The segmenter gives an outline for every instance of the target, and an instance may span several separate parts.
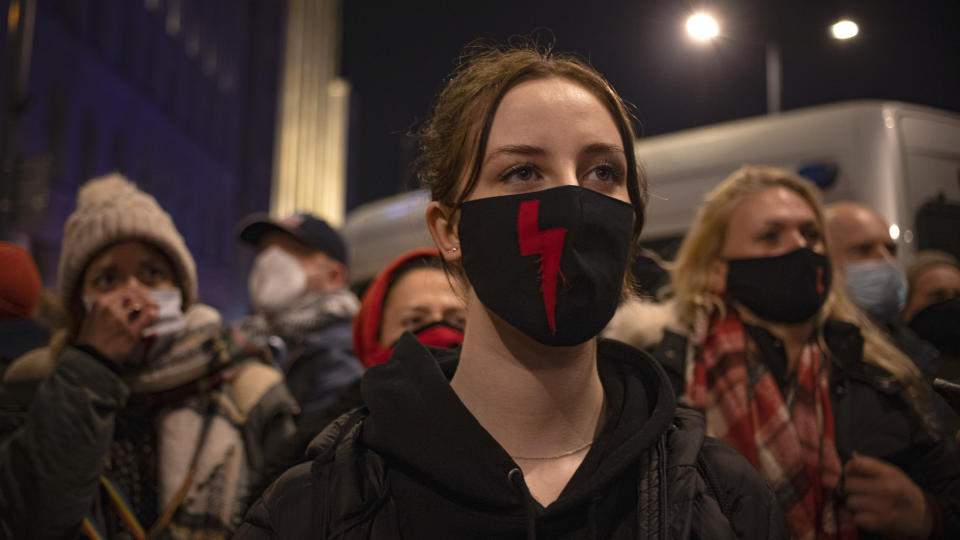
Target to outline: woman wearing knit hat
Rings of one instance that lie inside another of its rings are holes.
[[[4,373],[4,385],[42,379],[28,412],[21,414],[22,425],[0,446],[0,538],[59,538],[79,535],[94,538],[192,537],[202,533],[205,538],[227,537],[242,517],[251,485],[256,482],[268,444],[279,444],[291,431],[296,407],[277,370],[255,358],[256,352],[222,329],[218,312],[198,304],[195,263],[170,218],[150,196],[116,173],[90,182],[80,190],[77,209],[66,221],[59,271],[59,290],[70,319],[66,335],[55,337],[49,348],[22,357]]]

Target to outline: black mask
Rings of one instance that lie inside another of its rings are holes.
[[[783,323],[799,323],[807,320],[817,313],[827,297],[831,282],[830,264],[828,258],[808,248],[801,248],[786,254],[772,257],[732,259],[728,261],[727,284],[727,293],[744,306],[765,320]]]
[[[541,191],[473,200],[463,204],[459,228],[463,265],[470,282],[484,306],[531,338],[545,345],[566,346],[580,344],[597,335],[613,316],[620,297],[632,235],[634,211],[632,205],[579,186],[564,186]]]
[[[920,337],[930,342],[942,353],[953,356],[960,356],[960,296],[931,305],[922,310],[914,316],[909,325]]]

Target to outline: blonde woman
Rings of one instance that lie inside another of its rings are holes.
[[[939,440],[930,420],[928,391],[913,363],[888,342],[851,303],[828,259],[819,192],[809,182],[785,171],[768,167],[742,167],[706,196],[671,269],[674,302],[668,308],[674,323],[653,351],[670,374],[681,400],[706,413],[708,434],[730,443],[746,456],[775,488],[795,538],[852,538],[868,531],[894,538],[956,537],[960,532],[960,469],[954,449]],[[607,335],[636,342],[626,310],[614,320],[616,329]]]

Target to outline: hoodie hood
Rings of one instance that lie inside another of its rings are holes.
[[[384,300],[394,279],[394,274],[410,261],[432,257],[439,257],[439,252],[435,249],[419,249],[401,255],[389,264],[371,283],[364,294],[359,309],[353,322],[353,348],[356,356],[364,366],[368,368],[382,362],[389,356],[389,351],[379,342],[382,322]]]
[[[361,391],[369,412],[362,435],[364,444],[402,468],[438,487],[445,497],[473,508],[485,508],[492,512],[521,513],[530,496],[509,477],[519,466],[467,410],[449,385],[459,359],[458,351],[443,352],[425,347],[407,333],[400,341],[390,362],[371,368],[363,378]],[[607,414],[603,428],[584,460],[557,500],[539,513],[543,517],[602,498],[612,483],[637,462],[641,453],[654,446],[670,426],[676,411],[675,399],[666,375],[653,359],[640,351],[614,341],[598,340],[598,368],[607,401]]]

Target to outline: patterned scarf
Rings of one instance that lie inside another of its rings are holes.
[[[240,324],[240,331],[258,345],[271,335],[276,335],[287,341],[295,343],[303,340],[309,333],[318,331],[335,322],[352,320],[359,308],[359,301],[355,295],[346,288],[330,292],[306,294],[282,311],[272,315],[256,314],[246,318]]]
[[[166,391],[191,382],[224,368],[231,359],[223,335],[220,315],[210,307],[195,303],[185,315],[185,326],[174,335],[168,338],[164,346],[150,350],[147,362],[124,373],[124,380],[134,394],[146,394]]]
[[[738,449],[771,483],[786,514],[793,539],[844,540],[857,538],[856,527],[837,490],[843,468],[836,449],[833,416],[829,395],[828,361],[816,342],[811,341],[802,349],[799,360],[782,391],[763,362],[758,360],[756,346],[748,340],[737,312],[728,306],[725,316],[702,317],[692,343],[702,344],[699,353],[693,353],[693,361],[687,363],[684,401],[705,414],[708,435],[724,441]]]

